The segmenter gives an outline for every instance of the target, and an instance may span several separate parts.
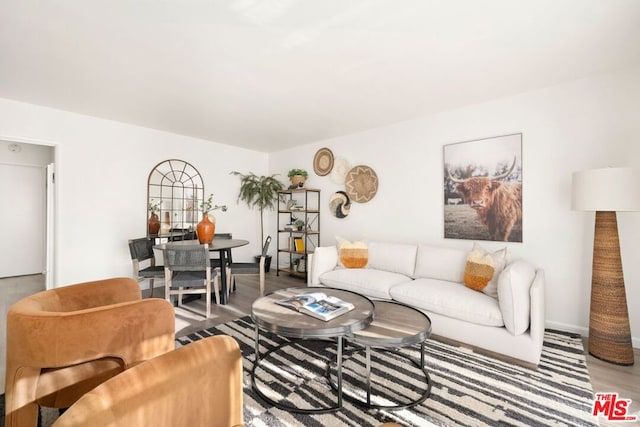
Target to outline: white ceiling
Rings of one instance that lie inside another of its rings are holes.
[[[0,97],[53,107],[267,152],[368,129],[621,68],[640,64],[640,0],[144,0],[0,0]]]

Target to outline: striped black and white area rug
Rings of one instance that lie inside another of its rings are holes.
[[[241,346],[245,375],[245,425],[251,426],[376,426],[383,422],[396,422],[406,426],[495,426],[499,425],[528,426],[561,425],[582,426],[597,425],[597,419],[591,415],[592,391],[582,343],[579,337],[563,332],[546,330],[541,363],[536,371],[476,353],[468,349],[429,340],[426,353],[426,366],[432,381],[431,396],[422,403],[409,409],[393,410],[369,410],[345,401],[342,409],[334,413],[307,415],[277,409],[260,398],[251,387],[251,372],[254,360],[254,325],[248,316],[241,319],[194,333],[177,339],[177,345],[184,345],[210,335],[226,334],[235,337]],[[287,344],[264,360],[256,372],[259,389],[271,399],[301,408],[328,407],[336,404],[336,397],[325,376],[327,360],[335,360],[335,345],[329,342],[304,341]],[[372,402],[378,404],[405,403],[417,397],[424,388],[424,378],[418,368],[404,358],[384,351],[373,351]],[[350,352],[352,347],[346,346],[343,375],[345,394],[362,396],[364,363],[363,352]],[[261,331],[261,355],[288,340]],[[419,358],[418,346],[400,351],[403,356]]]

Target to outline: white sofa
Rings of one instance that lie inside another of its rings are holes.
[[[414,307],[428,314],[432,322],[432,334],[447,338],[537,365],[540,359],[545,326],[544,311],[544,271],[522,260],[509,262],[497,278],[498,299],[468,288],[462,283],[468,251],[417,244],[370,242],[368,246],[368,265],[364,268],[344,268],[340,266],[337,246],[317,247],[309,262],[308,285],[331,287],[353,291],[374,299],[394,300]]]

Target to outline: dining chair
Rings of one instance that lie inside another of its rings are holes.
[[[232,233],[214,233],[214,239],[232,239]],[[211,264],[212,268],[221,267],[221,262],[219,257],[211,258]],[[226,263],[229,264],[232,262],[232,258],[231,249],[225,250]]]
[[[163,279],[165,275],[164,268],[163,266],[156,266],[155,255],[153,249],[153,240],[145,237],[143,238],[132,239],[128,241],[133,267],[133,275],[139,282],[149,278],[150,293],[150,297],[153,297],[155,279]],[[141,263],[148,263],[148,267],[140,268]]]
[[[163,250],[165,274],[165,298],[169,301],[172,295],[176,295],[178,299],[178,306],[184,308],[182,296],[188,294],[205,294],[206,306],[206,318],[210,318],[211,308],[211,285],[213,281],[216,301],[219,305],[219,288],[218,269],[212,269],[209,257],[208,244],[191,244],[187,245],[167,244]]]
[[[271,236],[267,236],[265,240],[259,262],[249,263],[231,263],[228,265],[227,284],[227,296],[230,294],[232,287],[235,287],[235,275],[260,275],[259,282],[260,295],[264,297],[265,291],[265,261],[271,240]]]
[[[196,239],[196,235],[195,231],[183,228],[172,228],[170,231],[171,235],[172,233],[171,241],[192,240]]]

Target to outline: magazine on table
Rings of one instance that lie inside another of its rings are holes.
[[[276,301],[277,304],[288,307],[300,312],[317,318],[326,321],[333,319],[355,308],[353,304],[342,300],[336,297],[327,295],[320,292],[302,294]]]

